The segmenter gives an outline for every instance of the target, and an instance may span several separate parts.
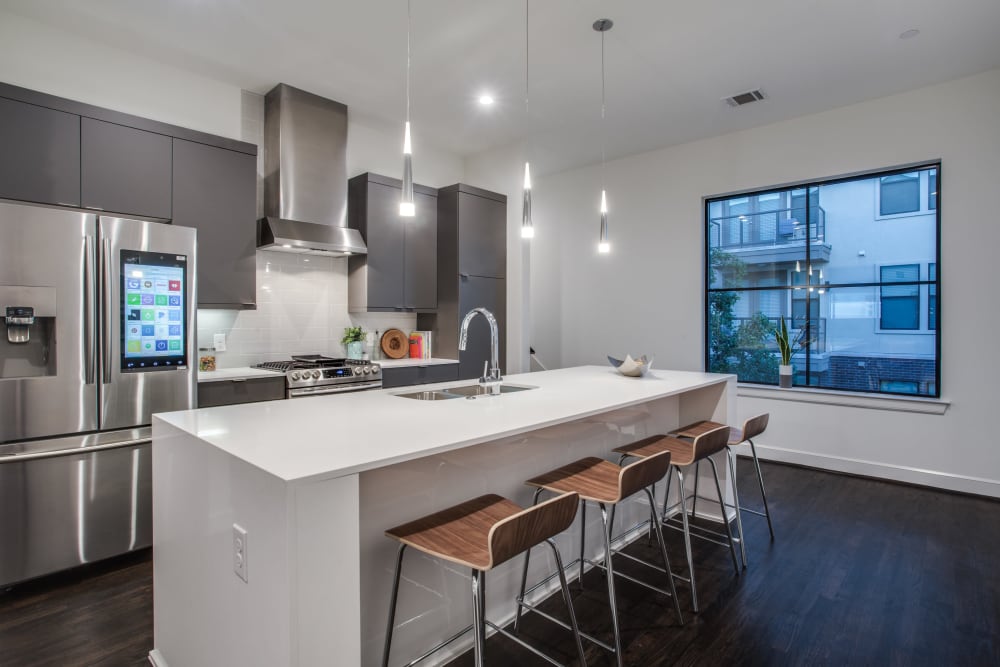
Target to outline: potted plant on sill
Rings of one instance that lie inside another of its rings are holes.
[[[779,324],[774,333],[775,339],[779,349],[781,360],[779,367],[779,388],[791,388],[793,384],[793,368],[791,362],[791,358],[794,351],[808,345],[812,340],[803,340],[808,330],[808,324],[801,329],[793,341],[789,339],[789,334],[784,317],[781,317]]]
[[[347,358],[352,359],[362,359],[363,355],[363,347],[366,334],[362,327],[357,326],[355,327],[346,327],[341,342],[345,347]]]

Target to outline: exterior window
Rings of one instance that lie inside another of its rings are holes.
[[[907,213],[920,212],[920,179],[918,171],[909,173],[889,176],[880,178],[880,215],[884,216]]]
[[[940,328],[938,251],[941,208],[936,194],[942,165],[930,164],[815,182],[705,198],[706,275],[705,366],[709,371],[735,374],[741,383],[777,385],[780,356],[774,333],[784,318],[792,344],[793,385],[842,391],[933,396],[940,393]]]
[[[928,280],[933,283],[928,285],[927,328],[932,331],[937,329],[937,284],[936,286],[937,277],[936,264],[931,262],[928,266]]]
[[[881,307],[880,330],[916,330],[920,329],[919,318],[920,314],[919,291],[919,264],[884,266],[880,268],[880,282],[884,285],[881,289]],[[888,283],[909,283],[904,285],[885,285]]]
[[[938,192],[937,177],[937,170],[931,170],[928,174],[928,210],[935,210],[937,207]]]

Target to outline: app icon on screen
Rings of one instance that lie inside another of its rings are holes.
[[[152,322],[155,318],[155,311],[152,309],[141,309],[141,317],[142,321],[147,321]]]
[[[155,350],[155,341],[151,340],[143,340],[142,345],[142,350],[147,352]]]
[[[169,349],[172,350],[180,350],[181,348],[181,341],[179,340],[170,340],[169,343]]]
[[[155,288],[157,292],[167,291],[168,283],[166,280],[155,280]]]
[[[129,338],[139,338],[142,334],[142,327],[138,325],[130,325],[128,328],[127,334]]]
[[[181,325],[170,325],[168,333],[169,336],[181,336]]]
[[[128,279],[126,282],[127,289],[134,290],[138,290],[140,287],[140,281],[137,279]]]
[[[169,306],[181,306],[181,299],[179,295],[169,295]]]
[[[153,286],[153,282],[149,280],[147,280],[143,282],[143,287],[147,289],[151,289]]]
[[[141,344],[141,340],[128,340],[127,343],[127,352],[132,353],[136,353],[140,352]]]
[[[155,295],[155,304],[159,306],[166,306],[168,302],[167,295]]]
[[[165,339],[169,335],[168,332],[169,327],[166,325],[159,325],[159,324],[155,326],[155,337],[159,339]]]
[[[151,294],[141,294],[141,305],[154,305],[154,296]]]
[[[154,325],[143,325],[142,328],[141,335],[145,337],[151,337],[155,335],[155,329]]]
[[[181,282],[178,280],[170,280],[169,283],[169,291],[181,291]]]
[[[167,321],[168,317],[168,310],[158,309],[156,312],[156,321],[161,322]]]
[[[127,319],[131,321],[137,321],[141,319],[141,309],[129,309],[128,312]]]
[[[168,341],[164,340],[156,340],[155,344],[156,348],[156,351],[167,351],[167,345]]]
[[[141,295],[136,293],[128,293],[126,297],[126,301],[128,305],[141,305]]]
[[[168,321],[175,321],[179,322],[182,318],[182,313],[178,310],[172,310],[168,311]]]

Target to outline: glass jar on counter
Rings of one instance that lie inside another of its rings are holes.
[[[199,371],[205,372],[214,371],[216,370],[216,359],[214,351],[212,348],[199,348],[199,366],[198,364]]]

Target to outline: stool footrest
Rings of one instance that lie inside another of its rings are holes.
[[[537,614],[566,629],[571,630],[571,626],[563,621],[541,610],[534,605],[520,600],[517,604]],[[580,636],[589,641],[612,653],[616,653],[614,647],[580,630]]]
[[[690,525],[690,536],[728,548],[728,542],[725,542],[720,539],[715,539],[709,535],[717,536],[724,539],[726,535],[698,526]],[[674,519],[670,519],[662,524],[664,526],[680,532],[684,532],[683,525],[679,523],[673,523]],[[739,538],[733,538],[734,543],[739,543]]]
[[[493,629],[498,633],[517,643],[539,657],[558,667],[564,667],[563,665],[541,651],[527,643],[512,633],[490,621],[484,621],[487,626]],[[571,629],[569,625],[566,629]]]
[[[403,666],[406,667],[412,667],[426,659],[435,653],[439,650],[452,643],[468,632],[473,630],[473,625],[470,625],[458,632],[450,638],[442,642],[419,657]]]

